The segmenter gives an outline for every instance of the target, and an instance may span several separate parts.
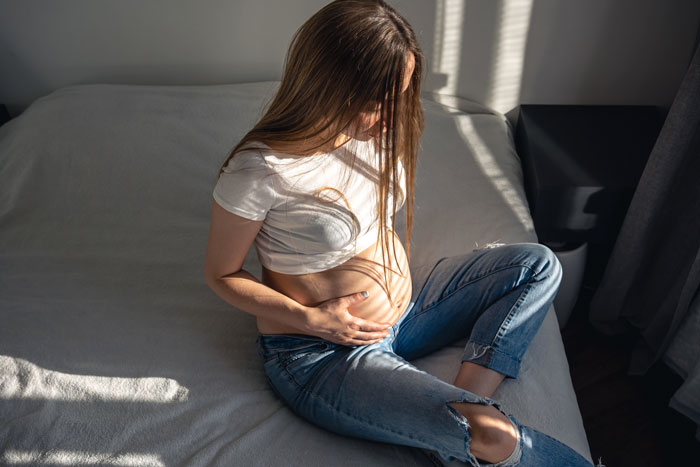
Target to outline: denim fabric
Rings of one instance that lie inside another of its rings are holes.
[[[445,461],[459,460],[474,466],[498,465],[547,466],[593,466],[590,462],[568,446],[536,430],[518,423],[514,416],[506,413],[497,401],[457,387],[413,366],[409,361],[431,353],[459,339],[468,338],[462,358],[499,372],[510,378],[517,378],[524,353],[540,327],[557,292],[563,272],[558,259],[548,247],[534,242],[484,247],[465,254],[441,258],[434,264],[412,270],[413,292],[409,306],[401,317],[389,330],[390,334],[382,341],[371,345],[345,346],[305,334],[259,334],[256,343],[257,351],[263,360],[265,373],[274,393],[298,415],[335,433],[382,442],[411,446],[438,453]],[[519,450],[513,463],[486,464],[476,458],[469,449],[471,439],[468,420],[448,403],[467,402],[494,406],[509,418],[519,432]]]

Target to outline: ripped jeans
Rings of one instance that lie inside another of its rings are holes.
[[[462,359],[494,370],[510,378],[517,378],[523,356],[542,323],[558,290],[562,272],[558,259],[548,247],[537,243],[515,243],[481,248],[465,254],[441,258],[434,264],[412,270],[413,292],[409,306],[382,341],[370,345],[346,346],[329,342],[319,337],[301,334],[259,334],[256,343],[258,353],[263,358],[265,374],[274,392],[298,415],[319,426],[343,435],[420,448],[430,453],[436,452],[447,462],[457,459],[473,466],[503,465],[575,467],[594,465],[574,450],[552,437],[519,423],[502,409],[498,402],[447,383],[409,363],[469,335]],[[467,402],[494,406],[511,420],[519,435],[515,450],[510,457],[496,464],[484,463],[470,452],[470,425],[466,417],[451,406],[449,402]]]

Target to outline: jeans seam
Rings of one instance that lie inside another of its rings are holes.
[[[501,332],[506,324],[506,323],[512,316],[516,310],[520,308],[520,304],[522,303],[522,299],[527,295],[532,288],[533,283],[537,281],[533,280],[535,276],[533,276],[530,281],[527,282],[526,286],[519,296],[515,303],[511,307],[508,313],[504,318],[492,340],[490,346],[496,349],[496,340],[499,339]]]
[[[510,265],[497,269],[491,271],[475,278],[466,283],[463,284],[455,290],[442,298],[438,301],[432,304],[428,307],[415,314],[409,319],[405,322],[407,322],[421,315],[426,312],[435,307],[453,295],[458,292],[463,288],[475,282],[495,273],[514,267],[525,267],[529,269],[534,273],[533,277],[537,274],[531,267],[525,264],[517,264],[513,265]]]
[[[445,256],[441,258],[433,265],[433,266],[428,274],[426,279],[421,287],[420,291],[416,294],[416,298],[420,296],[424,289],[427,284],[428,280],[432,275],[435,270],[440,263],[449,257],[450,256]]]
[[[587,461],[588,461],[585,457],[566,443],[565,443],[558,439],[548,435],[545,433],[541,431],[539,431],[539,435],[550,439],[566,447],[572,451],[581,458]]]

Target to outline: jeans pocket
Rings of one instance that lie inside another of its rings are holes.
[[[330,342],[326,344],[317,344],[304,349],[293,352],[285,356],[281,356],[280,365],[283,369],[294,381],[299,387],[306,387],[313,382],[319,371],[327,363],[333,360],[333,356],[337,351]]]
[[[304,344],[300,344],[296,345],[292,348],[286,348],[278,352],[279,359],[282,365],[288,368],[297,360],[311,354],[321,353],[329,349],[333,345],[329,342],[324,341],[318,342],[308,342]]]
[[[294,335],[276,334],[278,335],[262,335],[258,336],[260,352],[265,360],[269,360],[275,358],[284,365],[310,352],[328,350],[333,344],[319,337],[314,336]]]

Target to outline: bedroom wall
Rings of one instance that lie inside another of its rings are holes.
[[[414,25],[427,59],[425,90],[458,95],[484,103],[505,113],[521,103],[564,104],[648,104],[669,107],[691,57],[700,24],[700,1],[690,0],[390,0]],[[214,84],[279,79],[287,46],[295,30],[328,0],[121,0],[117,1],[67,0],[52,2],[37,0],[0,0],[0,103],[5,103],[12,117],[17,115],[33,100],[65,85],[85,83]]]

